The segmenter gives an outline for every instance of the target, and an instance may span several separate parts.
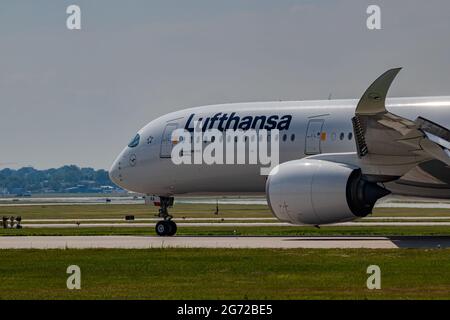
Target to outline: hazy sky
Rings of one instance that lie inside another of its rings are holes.
[[[190,0],[132,1],[95,0],[80,1],[42,0],[38,1],[0,0],[0,168],[31,165],[40,169],[68,164],[108,168],[115,157],[141,127],[156,117],[168,112],[192,106],[226,102],[281,100],[325,99],[332,93],[333,98],[359,98],[368,85],[380,74],[390,67],[405,67],[391,90],[390,96],[450,95],[450,1],[396,0],[383,1],[303,0]],[[71,4],[80,5],[82,12],[82,31],[69,31],[66,27],[66,7]],[[381,5],[382,30],[369,31],[366,27],[366,10],[369,4]]]

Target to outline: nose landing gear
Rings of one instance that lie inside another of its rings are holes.
[[[159,236],[174,236],[177,230],[177,226],[175,222],[171,220],[162,220],[157,223],[155,228],[156,232]]]
[[[160,236],[171,236],[175,235],[177,231],[177,227],[176,223],[171,219],[173,218],[168,212],[168,208],[172,206],[174,201],[174,197],[160,197],[160,201],[159,205],[160,207],[158,216],[165,220],[160,221],[156,224],[155,229],[156,233]]]

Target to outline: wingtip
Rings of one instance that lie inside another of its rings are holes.
[[[390,69],[385,72],[380,76],[368,87],[359,101],[355,113],[358,115],[362,114],[371,115],[383,112],[386,112],[385,104],[385,100],[389,89],[392,83],[402,68],[400,67]]]
[[[401,71],[403,68],[404,67],[395,67],[397,68],[393,68],[387,71],[396,71],[397,73]]]
[[[403,68],[402,67],[398,67],[396,68],[392,68],[388,70],[382,75],[381,74],[380,78],[386,77],[390,77],[395,78],[398,74]]]

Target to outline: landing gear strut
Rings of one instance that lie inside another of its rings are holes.
[[[160,221],[156,224],[155,229],[156,233],[160,236],[171,236],[175,235],[177,230],[177,226],[175,222],[171,220],[172,216],[168,212],[168,208],[172,206],[174,201],[174,197],[160,197],[160,207],[158,216],[165,220]]]

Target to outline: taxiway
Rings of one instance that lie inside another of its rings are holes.
[[[114,248],[123,249],[175,248],[270,248],[277,249],[308,248],[341,249],[361,248],[374,249],[417,248],[445,248],[450,247],[450,237],[436,237],[432,236],[416,237],[300,237],[296,236],[288,237],[269,237],[265,236],[257,237],[214,237],[210,236],[200,237],[179,236],[173,237],[125,236],[20,236],[16,237],[0,237],[0,249],[84,249],[101,248],[110,249]]]

